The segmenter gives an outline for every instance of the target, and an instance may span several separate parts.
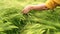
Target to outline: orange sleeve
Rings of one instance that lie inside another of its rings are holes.
[[[45,3],[48,8],[51,9],[55,8],[57,5],[54,1],[55,0],[47,0],[46,3]]]

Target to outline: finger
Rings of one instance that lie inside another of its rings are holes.
[[[25,11],[25,9],[23,9],[22,12],[23,14]]]
[[[23,14],[27,14],[27,10],[23,9],[22,12]]]

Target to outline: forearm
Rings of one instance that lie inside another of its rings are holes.
[[[31,10],[47,10],[48,8],[44,5],[46,4],[39,4],[37,5],[31,5]]]
[[[22,11],[22,12],[26,14],[27,13],[31,10],[47,10],[48,9],[45,4],[39,4],[37,5],[29,5],[25,7]]]

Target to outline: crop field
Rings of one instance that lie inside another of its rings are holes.
[[[60,7],[58,7],[52,10],[44,10],[40,11],[32,10],[27,14],[23,14],[21,13],[23,8],[26,6],[31,4],[32,5],[40,4],[46,1],[47,0],[0,0],[0,34],[60,34]]]

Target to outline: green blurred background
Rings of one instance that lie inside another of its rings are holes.
[[[38,11],[32,10],[26,15],[25,15],[21,13],[23,8],[28,5],[34,5],[43,3],[47,0],[0,0],[0,34],[60,34],[60,8],[58,7],[52,10],[46,10]]]

